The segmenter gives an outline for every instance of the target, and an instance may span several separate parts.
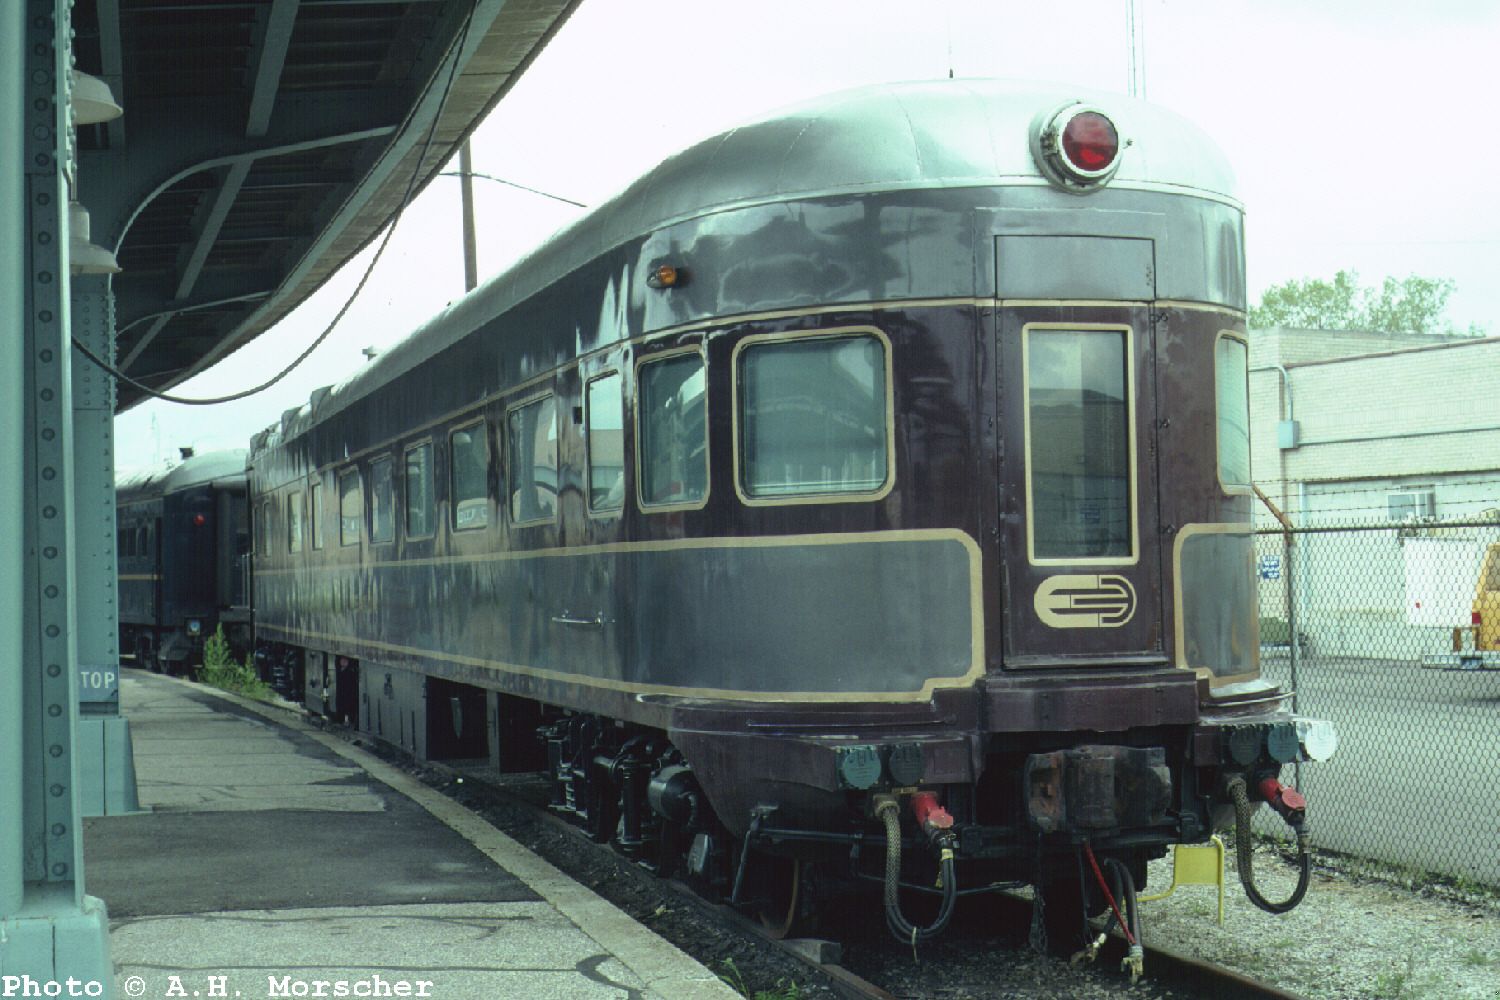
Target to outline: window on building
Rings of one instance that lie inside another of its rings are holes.
[[[1221,483],[1226,489],[1248,490],[1251,484],[1247,344],[1235,338],[1220,335],[1216,342],[1215,357],[1218,470]]]
[[[363,516],[361,483],[358,471],[351,469],[341,474],[338,479],[340,518],[340,544],[344,546],[359,544]]]
[[[421,537],[433,534],[436,527],[436,510],[432,461],[433,448],[429,441],[405,450],[405,480],[404,484],[406,501],[405,530],[407,537]]]
[[[508,415],[508,457],[510,518],[513,524],[548,521],[555,517],[558,485],[557,468],[558,441],[555,397],[548,395],[528,402],[511,410]]]
[[[740,485],[748,499],[877,492],[886,482],[889,468],[888,409],[885,345],[874,334],[757,341],[744,346],[737,357],[740,441]]]
[[[637,448],[639,468],[638,487],[641,506],[694,506],[705,502],[708,489],[708,461],[706,423],[706,382],[702,355],[694,351],[642,363],[638,369],[639,419]]]
[[[453,528],[459,531],[484,528],[488,523],[488,449],[486,426],[482,420],[454,431],[450,434],[451,464],[451,487]]]
[[[302,512],[302,492],[294,491],[287,496],[287,519],[289,552],[298,553],[302,551],[303,537]]]
[[[311,485],[309,493],[309,508],[311,544],[314,550],[319,550],[324,547],[323,524],[323,512],[322,501],[323,487],[321,482],[316,482]]]
[[[1061,329],[1030,327],[1025,332],[1027,459],[1031,559],[1039,561],[1130,561],[1134,557],[1132,453],[1128,331],[1117,329]]]
[[[391,542],[394,538],[394,500],[392,471],[393,461],[386,456],[372,461],[370,465],[371,502],[370,509],[372,543]]]
[[[612,372],[589,382],[587,391],[589,506],[592,511],[620,510],[624,503],[624,420],[620,373]]]
[[[1418,490],[1416,491],[1391,493],[1387,495],[1388,520],[1400,522],[1413,522],[1435,518],[1435,492],[1430,490]]]

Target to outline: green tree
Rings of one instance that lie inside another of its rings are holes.
[[[1339,271],[1330,282],[1314,278],[1294,279],[1266,289],[1259,305],[1250,309],[1249,326],[1259,328],[1277,326],[1307,329],[1360,329],[1392,333],[1455,335],[1459,333],[1443,315],[1456,283],[1447,279],[1431,279],[1413,275],[1401,280],[1387,276],[1379,289],[1362,286],[1356,272]],[[1476,323],[1466,332],[1471,336],[1482,336],[1485,332]]]
[[[1251,327],[1261,328],[1277,326],[1304,329],[1362,329],[1364,301],[1369,292],[1359,286],[1357,274],[1340,270],[1331,282],[1313,278],[1294,279],[1269,288],[1263,293],[1260,305],[1251,309],[1248,322]]]

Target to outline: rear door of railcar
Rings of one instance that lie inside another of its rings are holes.
[[[997,241],[999,410],[1004,438],[998,465],[1004,614],[1002,657],[1006,669],[1059,668],[1164,663],[1162,578],[1156,433],[1158,417],[1153,319],[1154,253],[1152,240],[1114,237],[999,237]]]

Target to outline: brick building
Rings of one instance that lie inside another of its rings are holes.
[[[1500,516],[1500,338],[1468,338],[1272,328],[1251,331],[1249,356],[1253,475],[1258,486],[1300,526],[1363,525],[1361,532],[1305,535],[1300,553],[1299,617],[1323,652],[1376,657],[1406,658],[1446,649],[1453,626],[1468,622],[1474,583],[1484,546],[1500,537],[1496,529],[1465,523]],[[1267,544],[1260,559],[1262,614],[1281,618],[1286,596],[1277,546]],[[1274,523],[1263,509],[1256,520],[1263,526]]]

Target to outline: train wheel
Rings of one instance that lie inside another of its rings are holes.
[[[759,897],[754,905],[754,911],[762,926],[773,939],[810,936],[816,932],[818,923],[816,883],[813,866],[800,860],[758,855],[751,863],[763,862],[762,875],[757,886]]]

